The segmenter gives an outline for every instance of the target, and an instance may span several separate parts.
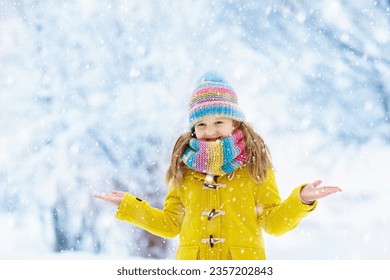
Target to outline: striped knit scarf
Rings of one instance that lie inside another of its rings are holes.
[[[247,157],[245,149],[245,142],[243,137],[243,133],[241,130],[237,130],[230,136],[221,140],[213,141],[206,141],[193,138],[189,141],[189,145],[184,152],[182,158],[183,162],[190,168],[203,173],[211,174],[220,176],[221,175],[227,174],[235,170],[243,164]]]

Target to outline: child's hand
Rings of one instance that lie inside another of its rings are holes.
[[[95,198],[101,199],[103,200],[111,203],[117,206],[119,206],[121,203],[125,194],[125,192],[119,191],[112,191],[111,193],[107,194],[96,194],[92,196]]]
[[[300,194],[301,201],[305,204],[312,204],[314,201],[334,193],[343,191],[338,187],[332,186],[324,186],[318,187],[322,183],[321,179],[307,185],[301,189]]]

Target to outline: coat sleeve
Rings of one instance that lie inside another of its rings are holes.
[[[264,231],[270,234],[278,236],[292,230],[300,223],[301,219],[307,216],[311,211],[315,209],[317,201],[310,205],[302,204],[300,197],[300,191],[306,184],[300,186],[295,188],[287,199],[283,201],[281,201],[274,173],[272,169],[267,172],[267,177],[265,181],[260,187],[257,198],[258,220]]]
[[[184,218],[184,208],[179,195],[179,191],[177,186],[172,183],[164,202],[164,206],[163,210],[153,207],[147,202],[129,193],[126,193],[116,213],[116,218],[133,224],[158,236],[166,238],[172,238],[179,234],[183,218]]]

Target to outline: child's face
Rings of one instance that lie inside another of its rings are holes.
[[[231,136],[234,129],[234,124],[232,119],[215,117],[207,117],[195,124],[195,134],[197,139],[201,140],[210,141],[214,141],[225,138]]]

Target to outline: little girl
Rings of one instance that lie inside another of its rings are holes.
[[[295,228],[303,218],[316,207],[318,199],[339,191],[340,187],[320,186],[321,180],[296,187],[285,201],[281,201],[268,149],[263,140],[245,120],[245,116],[239,107],[236,94],[223,78],[214,73],[207,73],[193,92],[189,102],[189,117],[190,131],[180,136],[174,147],[166,179],[169,184],[169,190],[162,210],[152,207],[145,201],[129,193],[114,191],[109,194],[94,195],[95,197],[112,203],[118,206],[116,214],[117,218],[134,224],[156,235],[166,238],[172,238],[180,234],[179,247],[176,254],[176,259],[187,260],[227,259],[246,260],[261,260],[266,258],[262,235],[263,231],[275,235],[281,235]]]

